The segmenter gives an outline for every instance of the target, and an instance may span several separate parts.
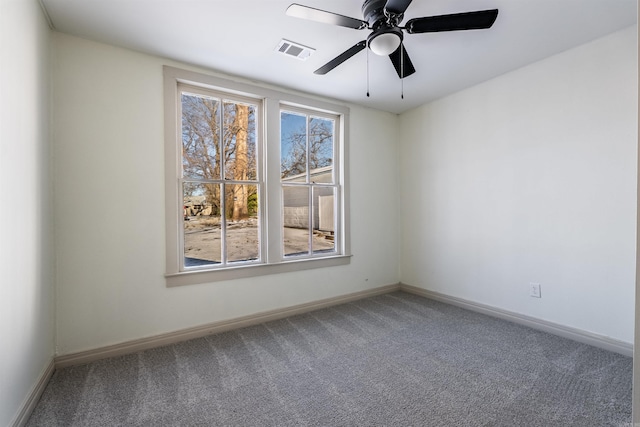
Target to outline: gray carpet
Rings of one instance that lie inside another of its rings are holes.
[[[535,330],[406,293],[396,292],[281,320],[169,346],[56,371],[27,425],[32,426],[475,426],[621,426],[631,422],[632,359]]]

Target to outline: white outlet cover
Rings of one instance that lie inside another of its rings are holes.
[[[530,292],[530,296],[533,297],[537,298],[541,298],[541,287],[539,283],[529,283]]]

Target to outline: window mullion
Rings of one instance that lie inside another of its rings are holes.
[[[309,236],[308,251],[309,255],[313,255],[313,239],[314,233],[313,235],[314,213],[315,215],[313,202],[314,198],[314,187],[311,183],[309,186],[308,184],[309,192],[309,199],[308,203],[309,209],[308,227],[309,231]]]
[[[226,212],[226,186],[224,182],[225,176],[225,163],[224,140],[224,130],[225,124],[224,122],[225,116],[224,112],[225,108],[225,101],[220,98],[220,106],[217,113],[219,122],[218,131],[218,146],[220,175],[221,183],[219,184],[220,198],[220,208],[221,246],[221,265],[227,265],[227,235]]]
[[[306,171],[307,177],[306,179],[308,191],[308,255],[313,255],[313,219],[314,215],[313,206],[313,188],[311,180],[311,172],[310,149],[310,124],[311,118],[308,114],[306,117],[306,139],[305,143],[306,149]]]
[[[264,150],[265,189],[262,202],[264,207],[265,225],[263,235],[264,247],[266,251],[266,263],[279,263],[284,259],[283,250],[283,224],[282,193],[280,161],[281,157],[280,138],[280,104],[278,99],[268,98],[264,101],[265,133],[265,139],[271,143],[263,144]]]
[[[311,178],[310,167],[311,164],[310,159],[310,149],[309,144],[310,140],[309,135],[310,125],[309,127],[310,118],[307,114],[306,119],[306,125],[305,142],[305,146],[306,154],[305,152],[306,162],[306,182],[309,183],[311,182]]]
[[[220,187],[220,206],[221,214],[220,212],[221,222],[220,220],[221,228],[221,261],[222,265],[226,265],[228,257],[227,256],[227,231],[226,208],[226,184],[221,182]]]

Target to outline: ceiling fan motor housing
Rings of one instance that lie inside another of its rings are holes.
[[[368,24],[371,29],[375,30],[382,25],[397,26],[403,17],[403,14],[399,14],[391,16],[385,13],[385,6],[388,0],[365,0],[362,7],[362,11],[364,19]]]

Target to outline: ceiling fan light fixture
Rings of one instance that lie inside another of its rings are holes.
[[[413,34],[486,29],[492,26],[498,15],[498,9],[482,10],[442,15],[420,17],[411,19],[401,26],[405,12],[413,0],[364,0],[362,7],[363,20],[358,19],[315,8],[294,3],[287,10],[287,15],[318,22],[326,23],[358,30],[372,30],[365,40],[360,41],[319,68],[313,73],[324,75],[368,47],[376,55],[389,57],[400,79],[404,79],[416,72],[411,60],[403,44],[404,34]]]
[[[401,41],[401,37],[398,33],[394,32],[384,32],[377,34],[373,33],[368,43],[371,50],[374,54],[381,56],[387,56],[396,51],[400,45]]]

